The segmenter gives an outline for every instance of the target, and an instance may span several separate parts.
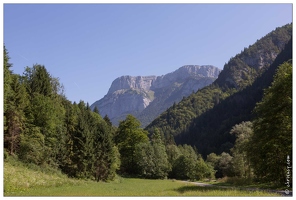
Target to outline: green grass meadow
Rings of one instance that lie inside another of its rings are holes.
[[[4,161],[4,196],[83,196],[279,196],[278,194],[259,191],[249,191],[237,189],[233,189],[212,187],[203,187],[192,184],[174,180],[155,180],[117,177],[113,182],[100,182],[72,179],[67,178],[66,176],[60,173],[54,173],[51,171],[43,171],[39,169],[34,169],[16,161],[11,162]]]

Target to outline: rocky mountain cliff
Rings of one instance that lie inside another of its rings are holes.
[[[166,109],[175,103],[179,102],[182,98],[187,96],[201,88],[211,84],[218,76],[221,70],[216,67],[209,65],[205,65],[201,66],[197,65],[186,65],[171,73],[160,76],[122,76],[114,80],[107,94],[101,99],[91,105],[91,109],[98,108],[101,115],[103,116],[108,115],[114,125],[118,125],[119,121],[125,119],[126,115],[131,114],[137,117],[141,122],[143,126],[147,125],[156,117]]]

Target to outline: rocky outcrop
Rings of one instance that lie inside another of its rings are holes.
[[[235,88],[240,90],[253,83],[254,80],[271,65],[277,56],[284,48],[286,43],[288,42],[292,35],[292,26],[293,25],[289,24],[282,27],[283,28],[278,28],[272,32],[268,34],[249,47],[244,49],[241,53],[231,58],[228,63],[224,66],[223,70],[219,76],[215,83],[222,87],[226,86],[229,88]]]
[[[118,125],[119,121],[124,119],[129,114],[136,116],[141,122],[143,126],[147,125],[158,115],[173,104],[178,102],[185,96],[187,96],[201,88],[211,84],[218,76],[221,70],[211,65],[197,66],[199,65],[186,65],[171,73],[160,76],[121,76],[113,81],[107,94],[101,99],[91,105],[91,109],[98,108],[101,115],[103,116],[108,115],[114,125]]]
[[[167,87],[171,86],[172,83],[183,83],[186,79],[191,78],[193,79],[205,77],[208,78],[217,78],[220,72],[221,71],[217,68],[213,66],[209,65],[197,66],[199,65],[186,65],[171,73],[162,76],[158,76],[155,81],[152,87],[152,89],[164,88]]]
[[[156,80],[157,76],[138,76],[134,77],[130,76],[122,76],[114,80],[108,92],[108,94],[113,94],[111,93],[118,91],[116,90],[132,89],[136,89],[148,91],[150,88],[153,82]]]

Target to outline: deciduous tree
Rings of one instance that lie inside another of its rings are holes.
[[[115,139],[115,141],[118,147],[120,153],[121,159],[121,171],[126,173],[135,174],[137,170],[136,167],[137,166],[135,158],[135,153],[136,145],[142,143],[148,142],[149,141],[148,136],[148,132],[143,130],[140,123],[134,116],[130,115],[128,115],[125,120],[121,121],[119,125]]]
[[[251,135],[252,137],[253,131],[252,122],[248,121],[236,125],[231,129],[230,134],[234,134],[236,137],[235,145],[234,146],[231,150],[233,157],[232,163],[235,176],[240,177],[247,178],[251,178],[252,174],[250,159],[247,155],[247,151],[250,140]]]

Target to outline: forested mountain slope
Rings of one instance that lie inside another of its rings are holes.
[[[183,99],[180,103],[169,108],[145,128],[151,132],[156,128],[162,131],[167,138],[174,136],[177,143],[188,143],[196,146],[199,151],[205,155],[211,152],[219,152],[228,150],[232,147],[233,137],[228,134],[228,130],[236,123],[238,123],[242,120],[250,118],[250,109],[254,107],[255,103],[261,99],[262,95],[262,89],[269,85],[270,81],[266,80],[259,80],[255,82],[258,88],[257,93],[245,95],[253,99],[252,103],[250,99],[245,101],[246,105],[239,103],[237,106],[233,101],[225,100],[228,97],[233,96],[227,99],[245,99],[245,97],[238,94],[244,93],[253,92],[253,88],[249,87],[258,77],[265,77],[261,73],[270,74],[268,80],[272,79],[273,74],[271,69],[267,70],[271,66],[275,67],[288,58],[282,58],[282,55],[276,60],[277,64],[271,65],[282,50],[291,38],[292,34],[292,24],[288,24],[271,32],[259,40],[254,44],[245,49],[234,57],[225,65],[217,80],[212,84]],[[220,108],[223,110],[221,114],[210,110],[214,108],[216,112]],[[233,123],[227,123],[226,121],[232,121],[232,116],[236,116],[236,120],[233,120]],[[289,54],[287,48],[283,54]],[[225,110],[230,112],[224,115]],[[247,109],[243,112],[239,109]],[[217,138],[218,134],[221,138]],[[212,143],[208,144],[209,140]],[[241,117],[244,115],[248,117]]]
[[[199,116],[193,119],[188,128],[183,133],[176,136],[175,140],[179,143],[184,143],[196,146],[203,155],[207,155],[212,152],[219,154],[232,148],[234,141],[234,135],[228,134],[233,126],[244,121],[249,121],[253,119],[253,111],[257,102],[261,101],[263,95],[263,91],[270,86],[278,66],[292,58],[292,39],[286,46],[286,47],[277,57],[273,64],[259,77],[255,80],[253,84],[223,100],[211,109]]]
[[[215,82],[217,84],[221,87],[222,86],[226,86],[230,88],[235,88],[240,89],[252,83],[258,75],[269,67],[277,56],[284,48],[286,43],[290,40],[292,33],[292,24],[289,24],[282,27],[276,29],[260,39],[255,44],[251,45],[243,50],[240,54],[238,54],[233,58],[231,58],[227,64],[225,64],[224,68]]]

